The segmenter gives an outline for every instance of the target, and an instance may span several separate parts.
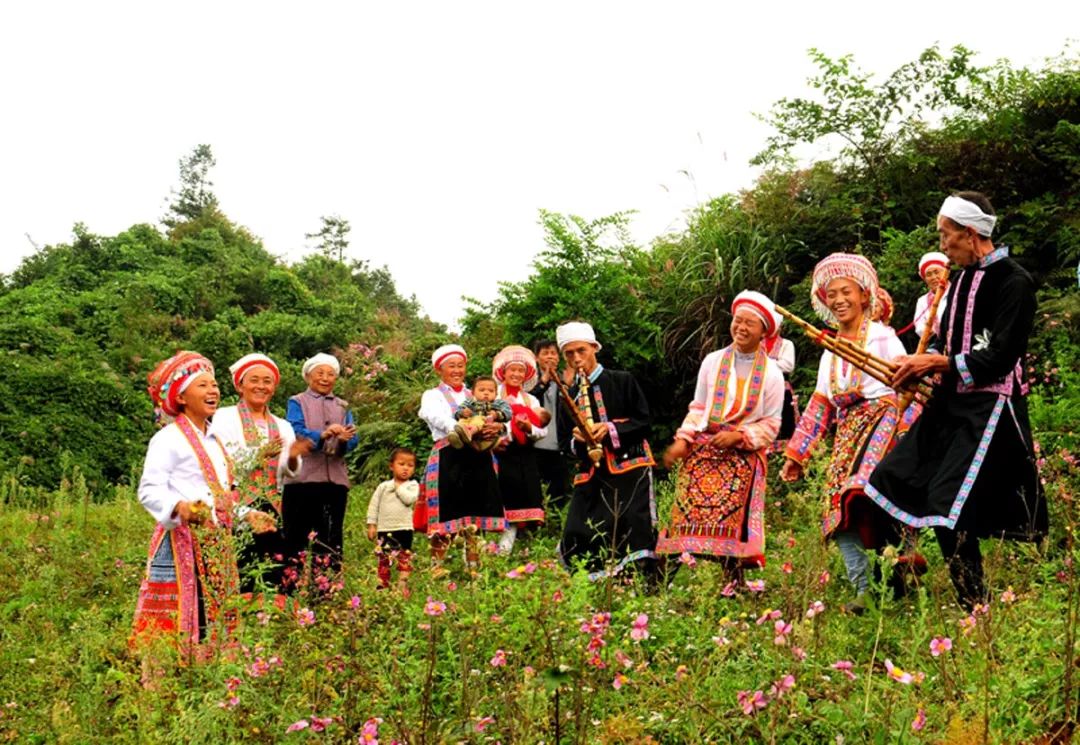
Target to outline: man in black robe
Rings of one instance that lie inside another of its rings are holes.
[[[559,548],[560,557],[569,567],[582,560],[592,579],[618,572],[632,562],[651,577],[655,570],[656,518],[651,469],[655,464],[647,439],[649,431],[649,406],[640,388],[630,373],[603,368],[595,356],[601,347],[588,323],[570,322],[557,329],[558,345],[569,367],[578,372],[570,390],[580,414],[596,443],[602,448],[597,463],[590,456],[584,433],[565,409],[560,410],[560,428],[566,431],[573,429],[573,450],[578,459],[578,470]]]
[[[1036,308],[1033,278],[1008,256],[1008,248],[994,246],[990,237],[996,219],[989,201],[979,192],[961,192],[945,200],[937,220],[941,248],[961,271],[951,278],[940,333],[945,354],[921,354],[904,358],[893,380],[894,389],[920,376],[937,373],[942,375],[924,412],[909,432],[872,473],[865,492],[888,513],[914,528],[933,527],[961,603],[967,608],[986,601],[979,538],[994,537],[1033,541],[1045,536],[1048,526],[1046,502],[1037,476],[1022,367]]]

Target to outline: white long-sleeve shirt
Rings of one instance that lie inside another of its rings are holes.
[[[770,358],[774,360],[785,377],[789,375],[794,370],[796,363],[795,347],[792,341],[782,337],[778,346],[773,350],[773,354],[770,354]]]
[[[441,386],[425,391],[422,395],[419,416],[429,427],[434,442],[444,438],[454,429],[457,422],[453,415],[455,410],[469,394],[469,389],[463,387],[460,391],[455,392],[448,386]]]
[[[173,423],[158,431],[152,438],[149,444],[138,489],[139,501],[162,527],[169,529],[179,526],[180,521],[172,516],[178,502],[183,501],[193,502],[200,501],[214,508],[213,495],[201,469],[193,448],[177,425]],[[223,447],[213,434],[204,435],[195,428],[196,433],[211,461],[222,489],[229,490],[232,485],[228,483],[228,467]],[[216,522],[216,515],[211,508],[211,516]]]
[[[835,404],[834,395],[857,384],[865,400],[875,400],[894,392],[890,387],[842,360],[837,359],[837,381],[838,391],[831,391],[830,380],[834,357],[830,351],[824,351],[820,361],[815,391]],[[868,330],[866,348],[871,354],[888,361],[892,361],[908,353],[892,329],[876,322],[872,322]]]
[[[215,414],[209,430],[222,444],[239,467],[250,467],[256,465],[253,461],[256,452],[269,438],[268,429],[265,425],[265,420],[255,420],[260,435],[259,444],[249,447],[245,441],[238,406],[230,406],[219,409]],[[272,415],[282,440],[282,450],[278,465],[277,484],[284,485],[284,478],[298,476],[302,464],[302,458],[297,457],[297,467],[295,471],[288,469],[288,453],[296,438],[292,425],[286,419]]]
[[[412,479],[399,484],[392,479],[379,484],[372,495],[367,512],[367,524],[376,526],[378,531],[387,532],[413,529],[412,515],[419,493],[419,483]]]
[[[917,301],[914,319],[914,331],[921,340],[929,319],[929,306],[934,293],[928,293],[920,296]],[[944,317],[947,303],[944,297],[938,305],[936,316],[934,320],[933,331],[935,334],[939,331],[941,322]]]
[[[784,378],[775,360],[766,357],[761,394],[753,410],[743,417],[741,407],[723,412],[712,412],[716,402],[716,390],[718,385],[724,385],[726,405],[730,407],[737,397],[737,363],[732,365],[726,380],[720,380],[719,375],[725,348],[711,353],[704,358],[699,369],[694,399],[689,405],[687,414],[677,433],[677,438],[693,442],[694,434],[708,430],[711,414],[719,418],[721,423],[730,425],[734,430],[742,433],[747,448],[757,450],[770,444],[775,438],[780,426],[784,397]],[[747,368],[747,374],[753,359],[751,355]]]

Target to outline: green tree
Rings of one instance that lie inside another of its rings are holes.
[[[316,248],[322,255],[329,259],[333,259],[342,264],[344,260],[344,254],[349,245],[349,235],[351,228],[349,221],[337,215],[321,216],[322,227],[318,232],[305,234],[306,239],[318,241]]]
[[[180,179],[180,191],[172,190],[172,199],[168,206],[168,212],[161,222],[171,229],[182,223],[196,219],[208,210],[216,209],[218,201],[212,190],[213,184],[209,179],[209,171],[217,164],[209,144],[200,144],[195,147],[190,155],[179,160]]]

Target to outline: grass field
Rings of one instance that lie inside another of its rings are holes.
[[[127,489],[110,503],[94,504],[75,482],[52,494],[27,494],[8,484],[0,510],[0,742],[315,742],[689,743],[1040,742],[1077,707],[1074,655],[1077,594],[1071,535],[1071,491],[1076,469],[1056,460],[1047,466],[1055,531],[1045,545],[984,542],[993,602],[973,615],[959,609],[930,533],[921,540],[932,569],[915,592],[899,602],[887,597],[861,618],[838,611],[850,595],[838,552],[820,542],[814,482],[792,491],[780,489],[767,509],[768,566],[746,575],[752,585],[732,588],[716,564],[681,565],[666,587],[652,593],[633,581],[588,582],[561,569],[553,559],[558,520],[520,543],[512,559],[486,555],[478,578],[465,575],[460,546],[451,549],[451,576],[432,579],[425,540],[420,537],[411,597],[375,590],[374,559],[362,533],[368,489],[356,488],[349,503],[345,589],[318,603],[304,594],[288,610],[245,604],[235,642],[204,662],[181,666],[167,647],[149,652],[166,673],[151,689],[141,684],[142,662],[128,649],[128,635],[152,521]],[[671,488],[660,485],[661,513]]]

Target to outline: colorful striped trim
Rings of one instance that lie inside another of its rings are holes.
[[[965,354],[962,353],[955,356],[954,359],[957,370],[961,378],[963,385],[970,387],[974,385],[974,379],[967,365]]]
[[[505,522],[510,523],[537,522],[543,522],[545,519],[545,511],[541,508],[524,508],[526,509],[505,510]]]
[[[979,260],[979,264],[980,268],[984,268],[993,264],[1009,256],[1009,250],[1008,246],[1001,246]]]
[[[969,468],[947,516],[935,515],[916,517],[898,507],[871,485],[867,484],[864,492],[890,515],[904,523],[915,528],[940,527],[955,529],[957,521],[975,483],[1008,397],[1000,396],[992,412]]]
[[[625,569],[630,563],[646,559],[656,559],[657,555],[655,551],[649,550],[638,550],[627,555],[611,568],[589,573],[588,579],[591,583],[607,577],[615,577]]]
[[[828,428],[833,418],[834,408],[829,399],[819,392],[815,391],[799,419],[795,431],[789,439],[785,453],[785,457],[801,464],[808,459],[813,448]]]
[[[461,531],[470,526],[485,531],[505,531],[506,521],[503,517],[478,517],[468,516],[444,522],[432,523],[429,518],[428,535],[449,534],[451,535]]]

